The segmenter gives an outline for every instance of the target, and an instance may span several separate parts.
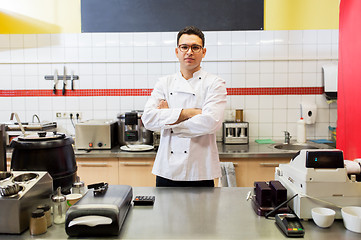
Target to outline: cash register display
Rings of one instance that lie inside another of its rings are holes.
[[[322,151],[318,152],[311,152],[311,151],[306,153],[306,168],[344,168],[344,163],[342,151],[332,151],[326,152]]]

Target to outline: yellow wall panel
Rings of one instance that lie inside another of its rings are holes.
[[[338,29],[339,21],[339,0],[265,0],[264,30],[295,30],[318,29]]]
[[[81,33],[81,21],[80,0],[0,0],[0,34],[19,34],[42,33]]]
[[[0,0],[0,34],[19,34],[42,33],[81,33],[81,17],[80,0]],[[291,30],[314,29],[338,29],[339,7],[339,0],[265,0],[264,27],[265,30]]]

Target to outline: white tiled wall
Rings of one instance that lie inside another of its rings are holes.
[[[52,81],[43,80],[45,75],[53,75],[56,69],[61,76],[65,65],[68,73],[73,72],[81,78],[75,82],[75,89],[113,89],[152,88],[159,77],[180,70],[174,52],[177,32],[164,32],[162,33],[105,33],[0,35],[0,89],[5,90],[30,89],[53,89]],[[293,30],[291,31],[247,31],[205,32],[207,53],[202,65],[205,70],[219,75],[226,80],[228,88],[282,87],[322,87],[322,65],[329,63],[338,64],[338,30]],[[296,122],[299,116],[299,104],[306,101],[316,103],[318,108],[317,123],[307,126],[307,138],[329,138],[328,125],[335,126],[337,118],[337,103],[327,104],[324,95],[247,95],[245,96],[229,96],[225,118],[232,118],[235,108],[244,108],[244,119],[250,122],[250,140],[261,138],[282,139],[284,129],[290,131],[295,136]],[[57,121],[63,131],[73,135],[74,129],[69,120],[56,119],[55,111],[78,111],[82,113],[83,119],[100,118],[116,119],[118,113],[136,109],[142,109],[148,97],[69,97],[55,96],[53,97],[0,97],[0,122],[8,121],[11,112],[17,112],[23,121],[31,121],[33,114],[38,114],[41,120]]]

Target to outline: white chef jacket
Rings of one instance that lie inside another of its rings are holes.
[[[146,104],[142,117],[142,121],[146,129],[153,131],[160,131],[161,135],[160,142],[152,173],[158,176],[173,180],[189,181],[208,180],[214,179],[221,176],[221,172],[218,151],[216,143],[216,131],[221,127],[223,119],[223,115],[226,104],[226,88],[224,80],[201,69],[193,74],[193,78],[186,80],[179,71],[178,73],[160,78],[156,84],[152,93]],[[177,121],[183,108],[198,108],[202,109],[202,113],[180,123],[175,125],[170,125]],[[163,99],[167,101],[169,109],[157,109],[160,100]]]

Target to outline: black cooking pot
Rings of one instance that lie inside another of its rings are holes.
[[[75,141],[70,137],[69,137],[64,134],[54,132],[54,133],[41,132],[36,135],[32,135],[16,138],[10,143],[10,147],[14,148],[11,161],[11,169],[15,171],[47,171],[52,176],[54,189],[56,189],[60,186],[65,193],[69,192],[72,185],[75,182],[77,169],[74,151],[72,145]]]

